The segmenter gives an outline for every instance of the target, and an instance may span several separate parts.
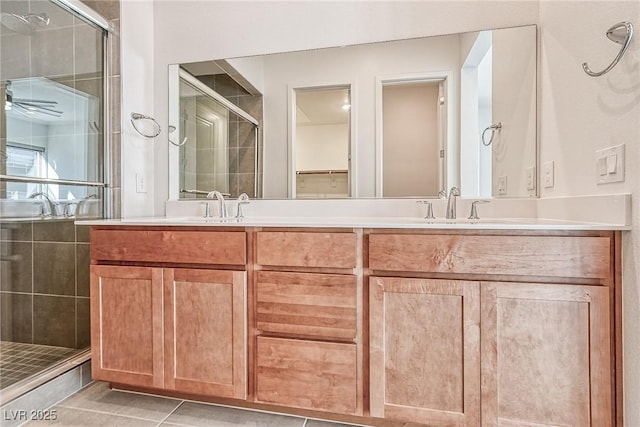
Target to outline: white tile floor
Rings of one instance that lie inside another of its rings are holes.
[[[127,426],[153,427],[157,426],[220,427],[242,426],[249,427],[343,427],[348,425],[297,417],[238,409],[177,399],[112,390],[104,382],[94,382],[77,393],[55,405],[37,416],[49,416],[50,420],[32,420],[22,425],[29,426],[80,426],[84,427],[101,426]]]

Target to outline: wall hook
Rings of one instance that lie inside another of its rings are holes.
[[[616,24],[607,30],[606,35],[611,41],[622,45],[621,49],[610,65],[601,72],[593,72],[589,67],[586,62],[582,64],[583,69],[587,75],[594,77],[598,77],[605,74],[615,67],[626,51],[630,43],[633,36],[633,25],[629,22],[624,21]]]
[[[187,142],[188,138],[189,137],[185,137],[182,142],[178,143],[172,141],[170,137],[168,137],[168,141],[175,146],[179,147],[182,146]],[[169,133],[171,133],[175,132],[176,128],[175,126],[171,125],[168,126]]]

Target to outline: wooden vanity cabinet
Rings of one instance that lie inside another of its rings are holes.
[[[370,377],[371,416],[434,425],[480,426],[480,286],[478,282],[388,277],[370,277]]]
[[[609,290],[603,286],[562,285],[556,284],[483,282],[481,295],[482,353],[482,425],[519,426],[523,425],[558,426],[570,425],[599,427],[612,425],[612,409]]]
[[[92,333],[92,374],[94,379],[136,386],[179,391],[201,395],[245,399],[247,394],[246,377],[246,272],[232,269],[194,268],[117,265],[99,265],[114,262],[123,263],[146,264],[147,253],[142,250],[144,241],[169,242],[165,248],[155,247],[155,251],[161,251],[166,260],[172,259],[171,251],[176,252],[176,259],[186,259],[175,242],[188,241],[190,246],[200,244],[198,256],[190,259],[199,262],[215,260],[245,261],[244,232],[201,232],[185,236],[178,231],[98,230],[92,234],[91,299]],[[208,243],[215,240],[216,246]]]
[[[371,416],[433,425],[478,426],[555,426],[560,425],[609,426],[614,424],[613,349],[612,331],[614,278],[614,233],[552,235],[448,234],[373,232],[369,235],[370,309]]]
[[[362,363],[363,347],[361,334],[362,305],[358,303],[362,295],[362,282],[358,259],[358,237],[354,232],[272,230],[256,232],[255,315],[255,353],[254,372],[256,401],[284,406],[353,415],[363,415],[362,376]]]
[[[91,265],[90,280],[92,375],[93,379],[149,387],[162,388],[164,384],[163,323],[163,297],[162,270],[146,267],[131,267]]]

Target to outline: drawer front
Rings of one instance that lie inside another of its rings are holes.
[[[356,266],[357,252],[356,248],[357,242],[355,233],[305,232],[258,232],[257,237],[257,263],[262,265],[277,266],[312,267],[354,268]]]
[[[292,334],[333,339],[355,339],[357,330],[356,319],[356,277],[349,275],[274,272],[260,271],[257,275],[257,291],[256,312],[258,329],[264,332]]]
[[[357,414],[357,380],[356,345],[346,344],[273,338],[258,336],[257,341],[257,400],[261,402],[315,410],[328,411],[345,414]]]
[[[369,238],[369,267],[374,270],[417,271],[445,273],[474,274],[519,275],[603,279],[611,276],[611,255],[610,239],[606,237],[512,236],[425,235],[415,235],[371,234]]]
[[[238,232],[178,231],[106,230],[91,230],[90,246],[91,260],[118,261],[129,261],[163,263],[218,264],[244,265],[246,261],[246,232]]]

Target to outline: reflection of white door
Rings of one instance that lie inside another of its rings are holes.
[[[412,196],[435,197],[447,184],[447,162],[446,155],[449,151],[450,135],[450,107],[448,99],[451,72],[442,72],[422,75],[409,75],[379,79],[377,83],[377,125],[376,148],[377,156],[376,181],[376,195],[383,197],[405,197]]]
[[[213,120],[208,120],[198,115],[196,119],[196,188],[201,189],[215,189],[222,192],[229,192],[229,182],[228,175],[229,171],[228,160],[228,149],[227,139],[223,138],[218,131],[220,123],[218,116]]]

